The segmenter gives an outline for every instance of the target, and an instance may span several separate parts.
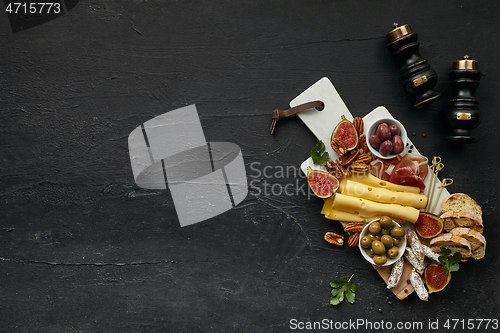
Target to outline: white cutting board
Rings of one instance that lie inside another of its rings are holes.
[[[301,112],[297,114],[314,135],[325,144],[325,149],[329,153],[330,159],[334,160],[339,157],[333,150],[330,145],[331,135],[335,127],[340,121],[343,114],[347,120],[353,121],[353,117],[337,91],[331,82],[327,77],[323,77],[302,93],[290,102],[290,108],[305,103],[318,100],[324,102],[324,109],[320,111],[313,108]],[[379,106],[367,114],[363,118],[365,135],[371,124],[381,118],[394,118],[385,107]],[[326,171],[325,168],[314,164],[310,155],[301,165],[301,169],[307,176],[307,167],[309,166],[313,169]],[[444,199],[450,193],[444,188],[432,213],[439,214],[441,204]],[[426,188],[424,193],[429,195],[430,191],[430,184],[433,173],[429,167],[429,172],[424,182]],[[408,144],[402,154],[406,154],[412,145],[412,153],[420,154],[409,138],[407,139]],[[438,195],[441,182],[438,178],[434,186],[434,199]],[[432,158],[428,158],[431,162]]]

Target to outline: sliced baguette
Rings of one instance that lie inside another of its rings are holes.
[[[450,250],[452,255],[456,252],[460,252],[462,255],[462,261],[466,261],[471,255],[471,246],[468,240],[459,236],[456,236],[450,233],[445,233],[438,236],[431,240],[430,245],[431,249],[435,252],[439,254],[441,246]]]
[[[471,257],[475,259],[479,259],[483,258],[485,254],[486,240],[483,235],[476,231],[468,228],[459,227],[452,229],[450,233],[453,235],[461,237],[468,240],[471,246]]]
[[[444,226],[444,231],[449,232],[455,228],[459,227],[463,227],[472,229],[480,233],[483,233],[483,225],[482,221],[473,214],[468,212],[459,212],[449,211],[444,213],[440,216],[443,220]]]
[[[482,208],[478,205],[476,201],[469,196],[463,193],[455,193],[446,197],[443,201],[441,208],[441,212],[443,213],[451,211],[454,212],[468,212],[475,215],[482,221]]]

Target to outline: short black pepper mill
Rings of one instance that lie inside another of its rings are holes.
[[[406,92],[415,97],[414,107],[421,108],[425,106],[433,100],[438,98],[442,95],[432,90],[436,84],[438,79],[437,74],[431,67],[427,60],[422,58],[419,52],[418,33],[412,32],[411,27],[407,24],[400,26],[397,23],[393,23],[393,30],[386,35],[389,42],[388,48],[396,59],[400,67],[400,75],[403,81],[403,86]]]
[[[482,73],[479,69],[479,65],[478,61],[470,59],[467,54],[460,60],[454,61],[452,65],[452,69],[449,74],[451,80],[450,84],[453,92],[453,97],[449,100],[448,125],[452,128],[451,132],[447,137],[447,141],[457,142],[472,143],[477,142],[477,139],[471,135],[471,131],[480,124],[479,102],[475,97],[475,92],[480,83],[479,83]]]

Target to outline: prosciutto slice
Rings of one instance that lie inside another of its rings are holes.
[[[390,175],[389,180],[392,183],[402,185],[414,186],[418,187],[422,190],[425,189],[424,180],[428,173],[428,161],[427,157],[417,154],[412,154],[408,153],[395,165]]]
[[[390,159],[375,159],[375,160],[371,162],[371,174],[382,180],[389,181],[390,177],[391,174],[395,166],[399,163],[402,158],[402,157],[398,156],[397,157]]]

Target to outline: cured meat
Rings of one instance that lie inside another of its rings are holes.
[[[382,180],[389,181],[391,173],[396,165],[399,163],[402,158],[403,157],[397,156],[391,159],[375,159],[375,160],[371,162],[371,174]]]
[[[392,183],[402,185],[415,186],[420,188],[421,190],[425,189],[424,180],[428,173],[428,161],[427,157],[417,154],[413,154],[407,153],[395,166],[391,173],[389,180]]]
[[[371,162],[371,174],[378,178],[395,184],[402,185],[416,186],[423,190],[425,188],[424,181],[428,173],[428,159],[424,156],[417,154],[410,154],[408,153],[402,157],[400,156],[390,159],[376,159]]]
[[[380,159],[375,159],[370,163],[371,167],[371,174],[380,179],[383,179],[384,169],[384,164],[382,160]],[[388,179],[384,179],[387,180],[388,182]]]

